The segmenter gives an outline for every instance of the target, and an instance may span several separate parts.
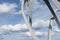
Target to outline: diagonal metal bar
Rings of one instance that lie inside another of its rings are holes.
[[[28,0],[28,4],[29,16],[29,21],[32,27],[32,16],[31,5],[30,0]]]
[[[52,14],[55,19],[56,22],[58,26],[59,29],[60,27],[60,23],[54,11],[49,2],[49,0],[44,0],[44,1],[48,7]]]
[[[23,17],[28,29],[29,29],[30,32],[32,37],[33,37],[34,40],[39,40],[36,36],[32,29],[31,25],[29,23],[25,14],[24,7],[24,0],[22,0],[22,7],[21,5],[22,15]]]
[[[28,2],[28,6],[29,14],[29,21],[32,27],[32,16],[31,7],[30,0],[24,0],[24,6],[26,2],[27,4]]]
[[[52,34],[52,21],[56,19],[53,17],[51,19],[50,17],[49,24],[48,35],[48,40],[52,40],[52,36],[51,38]]]
[[[24,6],[27,1],[28,3],[28,0],[24,0]]]
[[[60,0],[58,0],[59,1],[60,3]]]
[[[52,32],[51,20],[50,21],[48,32],[48,40],[52,40],[51,39],[52,34],[51,36]]]

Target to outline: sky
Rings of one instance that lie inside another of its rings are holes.
[[[0,40],[33,40],[33,39],[24,21],[21,10],[21,6],[22,0],[0,0]],[[50,11],[46,5],[43,0],[30,0],[31,4],[32,16],[32,28],[35,34],[40,40],[45,40],[43,39],[47,40],[48,34],[49,21],[52,16],[51,12]],[[60,40],[60,30],[59,30],[57,25],[55,21],[53,19],[52,24],[52,40]],[[25,6],[25,13],[27,17],[28,21],[29,19],[29,14],[27,4]],[[54,11],[57,9],[53,2],[51,1],[53,0],[49,0],[49,3],[50,1],[52,8],[53,6]],[[55,12],[59,20],[60,20],[60,12]]]

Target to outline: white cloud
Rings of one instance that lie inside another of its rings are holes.
[[[1,29],[8,30],[16,31],[26,29],[27,28],[25,24],[15,24],[17,25],[12,26],[14,25],[4,25],[0,27]]]
[[[41,36],[47,36],[48,35],[47,32],[41,32],[35,31],[37,32],[34,32],[36,36],[40,35]],[[28,34],[26,35],[31,36],[30,32],[25,32],[25,34]]]
[[[0,13],[11,13],[20,14],[21,12],[21,10],[17,12],[16,11],[15,7],[16,8],[17,8],[17,4],[11,3],[4,3],[0,4]],[[45,9],[44,5],[42,5],[36,0],[31,0],[31,7],[33,11],[40,9],[43,9],[43,6]],[[28,12],[28,9],[27,8],[29,7],[25,6],[26,10],[25,8],[25,11]],[[23,1],[21,0],[20,0],[21,2]]]
[[[28,29],[26,25],[24,24],[17,24],[15,25],[4,25],[0,26],[0,34],[4,33],[8,31],[15,31],[24,30]],[[48,27],[48,21],[41,20],[37,20],[35,21],[34,21],[32,25],[33,25],[33,28],[37,28],[38,27],[42,28],[43,26],[43,28]],[[35,31],[36,35],[42,35],[46,36],[47,34],[43,32],[36,32]],[[27,36],[31,36],[32,35],[28,32],[25,33],[29,35]]]
[[[16,9],[17,5],[13,3],[14,4],[10,3],[12,4],[8,3],[4,3],[0,4],[0,13],[6,13],[15,12],[16,11],[15,7]]]
[[[40,35],[38,36],[48,37],[48,32],[44,32],[36,31],[34,32],[36,36]],[[30,32],[25,32],[25,34],[28,34],[26,35],[31,36]],[[54,35],[54,32],[52,32],[51,35]]]
[[[41,4],[37,1],[39,0],[31,0],[31,7],[33,11],[40,9],[42,10],[42,9],[46,8],[46,5]]]
[[[20,9],[18,12],[14,12],[13,14],[22,14],[22,11]],[[23,10],[25,11],[25,15],[26,14],[29,12],[27,10]]]
[[[0,4],[0,11],[1,9],[0,13],[8,13],[13,12],[17,14],[23,13],[21,11],[21,10],[17,12],[15,12],[15,8],[18,6],[15,4],[3,3],[4,4]],[[24,24],[17,24],[15,25],[4,25],[0,28],[8,30],[15,30],[13,31],[20,30],[24,29],[22,30],[27,29],[26,25]],[[35,20],[33,23],[33,27],[39,27],[37,26],[42,27],[47,27],[49,25],[49,21],[48,20],[44,21],[46,20],[37,19],[39,20]],[[32,10],[35,10],[33,11],[40,9],[42,7],[43,8],[45,6],[38,4],[40,3],[36,0],[31,0],[32,4]],[[27,10],[28,12],[27,8],[26,11],[25,9],[26,13],[28,13]]]
[[[37,1],[39,0],[30,0],[31,4],[31,10],[34,11],[41,9],[41,10],[46,8],[46,5],[41,4]],[[26,3],[25,8],[25,9],[28,13],[28,7]],[[21,0],[20,0],[21,2],[23,1]]]
[[[30,0],[31,4],[31,11],[34,12],[38,12],[36,10],[41,10],[46,8],[46,5],[41,4],[37,1],[39,0]],[[29,13],[27,3],[25,6],[25,12],[26,14]],[[20,9],[18,12],[14,12],[14,14],[21,14],[22,12]],[[20,5],[22,2],[22,0],[20,0]],[[41,11],[39,11],[39,12],[40,12]]]
[[[38,36],[48,37],[48,32],[42,32],[36,31],[38,32],[34,32],[36,36],[40,35]],[[28,34],[26,35],[31,36],[30,32],[25,32],[25,34]],[[52,32],[52,35],[54,35],[54,32]]]
[[[17,24],[15,25],[2,25],[0,28],[0,29],[9,30],[15,31],[28,29],[26,25],[24,24]],[[33,25],[33,28],[37,27],[35,28],[39,27],[41,28],[42,27],[48,27],[49,21],[39,20],[35,20],[37,21],[34,21],[32,25]]]
[[[60,32],[60,29],[57,27],[55,27],[55,31],[58,32]]]
[[[43,27],[48,27],[49,23],[49,20],[46,20],[38,19],[33,22],[33,27],[38,27],[36,26]]]

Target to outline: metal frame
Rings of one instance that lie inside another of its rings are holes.
[[[50,0],[44,0],[44,1],[48,7],[51,12],[53,16],[54,17],[59,29],[60,29],[60,20],[59,22],[58,18],[55,13],[52,7],[51,6],[50,2],[48,1]]]
[[[30,0],[28,0],[28,4],[29,16],[29,21],[32,27],[32,16],[31,5]]]
[[[51,23],[52,25],[51,21],[55,19],[53,16],[51,19],[50,17],[49,24],[48,35],[48,40],[52,40],[51,35],[52,37],[52,27]]]
[[[24,1],[26,0],[22,0],[22,4],[21,9],[22,7],[21,11],[22,9],[22,15],[26,24],[26,25],[30,32],[32,37],[33,37],[34,40],[39,40],[36,36],[32,29],[32,25],[29,24],[32,22],[31,20],[33,19],[30,19],[30,20],[31,22],[28,21],[26,15],[25,16],[24,6],[25,2],[28,2],[30,5],[30,1],[28,0]],[[32,12],[30,10],[30,6],[27,8],[29,8],[29,12]],[[32,18],[31,15],[30,18]]]
[[[38,39],[35,35],[32,29],[32,14],[31,9],[30,0],[22,0],[22,14],[25,22],[30,32],[32,37],[33,37],[34,40],[38,40]],[[44,0],[44,1],[48,7],[52,14],[55,19],[56,23],[57,23],[59,28],[60,28],[60,23],[54,11],[49,2],[49,0]],[[29,23],[28,21],[24,11],[24,7],[26,1],[28,4],[29,14],[30,12],[29,19]],[[49,28],[51,31],[50,27],[51,29],[51,25],[49,25]],[[50,40],[49,37],[50,37],[50,33],[48,39]],[[50,20],[50,22],[51,22],[51,21]]]

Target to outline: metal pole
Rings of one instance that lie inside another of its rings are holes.
[[[31,5],[30,0],[28,0],[28,4],[29,14],[29,21],[32,27],[32,16]]]
[[[52,28],[51,23],[52,25],[51,21],[55,19],[53,16],[52,18],[50,18],[49,26],[48,33],[48,40],[52,40]]]
[[[48,40],[51,40],[51,35],[52,31],[51,20],[51,18],[49,24],[48,35]]]
[[[53,16],[54,17],[59,29],[60,29],[60,23],[54,11],[49,2],[49,0],[44,0],[44,1],[48,7],[51,12]]]
[[[51,40],[51,35],[52,31],[51,20],[50,21],[48,32],[48,40]]]
[[[21,6],[22,10],[22,15],[26,24],[28,29],[29,29],[30,32],[32,37],[33,37],[34,40],[38,40],[38,39],[35,35],[33,31],[31,26],[28,21],[24,11],[24,0],[22,0],[22,8]]]

